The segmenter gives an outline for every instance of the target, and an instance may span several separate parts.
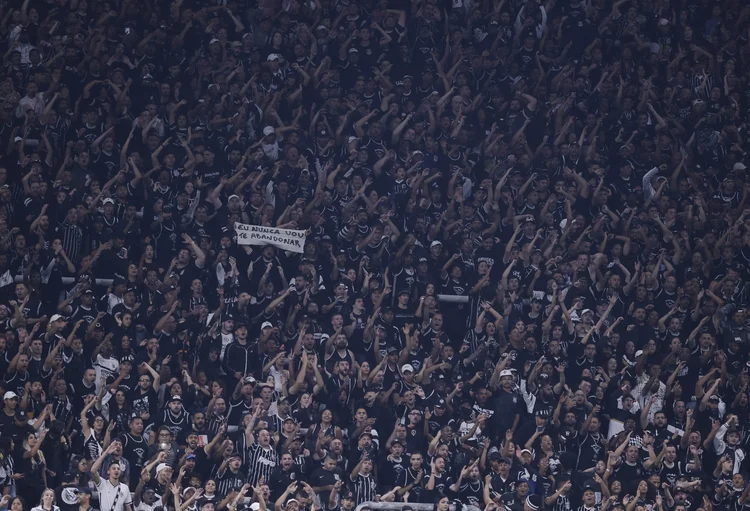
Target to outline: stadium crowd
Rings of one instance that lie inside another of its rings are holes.
[[[429,504],[436,511],[472,506],[484,511],[750,511],[749,321],[750,189],[748,148],[750,103],[750,3],[740,0],[22,0],[0,1],[0,376],[0,511],[352,511],[362,503]],[[303,252],[238,243],[236,223],[306,232]]]

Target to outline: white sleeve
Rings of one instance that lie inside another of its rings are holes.
[[[119,483],[122,488],[122,492],[125,498],[124,503],[124,504],[129,505],[127,504],[132,505],[133,501],[132,499],[132,495],[128,487],[128,486],[123,483]]]
[[[716,434],[713,440],[713,444],[716,454],[719,455],[723,454],[726,448],[726,445],[724,441],[724,437],[727,431],[727,425],[723,424],[719,429]]]
[[[658,167],[654,167],[646,173],[642,179],[642,186],[643,190],[644,198],[646,205],[652,200],[655,194],[655,190],[651,184],[651,180],[659,171]]]

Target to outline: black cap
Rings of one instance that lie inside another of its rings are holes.
[[[342,495],[341,499],[355,500],[355,497],[353,492],[349,491]]]
[[[85,494],[92,495],[92,490],[87,486],[81,486],[74,490],[74,493],[78,494],[83,493]]]
[[[446,404],[445,400],[443,399],[439,399],[435,404],[435,408],[445,408]]]

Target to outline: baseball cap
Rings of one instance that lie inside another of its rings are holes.
[[[156,474],[158,474],[163,470],[171,468],[170,466],[165,463],[162,463],[158,465],[156,469]]]
[[[85,486],[77,487],[74,491],[74,493],[78,494],[82,493],[90,495],[92,495],[92,491],[89,487]]]
[[[4,400],[15,399],[13,398],[18,398],[18,396],[15,392],[11,391],[7,391],[4,395]]]
[[[740,162],[738,162],[733,165],[733,170],[740,171],[746,170],[747,166]]]
[[[182,400],[181,396],[177,395],[174,395],[169,398],[168,402],[182,402]]]
[[[261,328],[262,330],[266,328],[273,328],[273,326],[271,322],[270,322],[267,321],[262,323]]]
[[[275,133],[275,129],[271,126],[266,126],[263,130],[263,134],[264,136],[268,136],[273,134]]]
[[[355,500],[355,497],[353,492],[349,491],[342,495],[341,499],[354,500]]]
[[[280,56],[279,55],[275,53],[272,53],[268,55],[267,60],[268,61],[270,62],[279,60],[280,58]]]
[[[404,364],[401,368],[401,372],[403,373],[408,371],[413,373],[414,371],[414,367],[410,364]]]
[[[437,246],[441,246],[443,245],[442,242],[438,241],[439,240],[435,240],[431,242],[430,247],[431,248]]]
[[[54,323],[54,322],[62,320],[66,320],[65,319],[62,315],[58,314],[54,314],[50,319],[50,323]]]
[[[501,371],[499,376],[502,378],[502,377],[509,376],[513,377],[513,372],[510,370],[506,369],[502,371]]]

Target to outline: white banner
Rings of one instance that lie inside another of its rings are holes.
[[[306,237],[306,231],[302,230],[283,229],[254,225],[235,223],[235,230],[237,234],[237,240],[239,245],[273,245],[288,251],[299,253],[303,253]]]

